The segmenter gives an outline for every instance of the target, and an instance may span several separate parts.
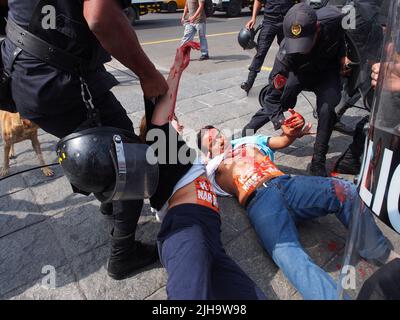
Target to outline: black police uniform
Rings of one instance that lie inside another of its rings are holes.
[[[134,133],[133,125],[125,110],[109,89],[118,84],[117,80],[105,70],[103,64],[111,59],[90,30],[83,16],[83,0],[51,0],[43,1],[9,0],[9,18],[25,29],[48,43],[82,59],[88,61],[88,69],[84,71],[84,77],[93,99],[93,104],[98,110],[102,125],[128,130]],[[11,88],[17,111],[25,118],[29,119],[38,124],[43,130],[60,138],[84,128],[84,124],[88,118],[88,111],[81,94],[81,82],[78,75],[62,70],[35,57],[22,50],[13,66]],[[114,223],[112,247],[112,258],[134,246],[134,235],[143,204],[142,199],[140,201],[122,201],[113,203]],[[56,9],[56,29],[43,29],[42,22],[41,8],[46,4],[53,5]],[[16,47],[7,37],[2,46],[3,63],[7,64]],[[122,0],[118,3],[123,5]]]
[[[360,57],[360,71],[358,75],[358,81],[353,83],[357,84],[357,91],[353,94],[352,82],[345,83],[342,101],[336,108],[337,112],[337,122],[335,125],[335,130],[345,133],[351,132],[340,120],[347,110],[355,105],[362,97],[361,93],[366,96],[371,87],[371,81],[370,79],[372,63],[379,61],[382,49],[384,35],[382,26],[386,21],[388,13],[388,8],[389,0],[355,0],[354,5],[356,12],[356,28],[347,30],[347,32],[352,38],[359,51]],[[361,156],[364,150],[365,134],[363,128],[365,124],[370,120],[368,116],[358,122],[353,133],[353,142],[349,147],[339,158],[335,165],[334,171],[339,173],[352,174],[358,174],[361,168]],[[348,92],[351,92],[349,97]]]
[[[284,17],[289,9],[295,4],[300,2],[300,0],[266,0],[264,8],[264,16],[261,29],[258,37],[257,46],[257,52],[253,59],[249,69],[249,74],[247,84],[249,89],[245,91],[249,91],[252,86],[257,75],[260,72],[266,56],[271,45],[276,36],[279,45],[284,37],[282,26]],[[254,0],[258,2],[262,0]]]
[[[369,278],[364,283],[357,297],[357,300],[400,300],[400,259],[396,259],[383,266],[379,269]]]
[[[276,130],[280,128],[284,117],[283,112],[290,108],[295,107],[298,95],[304,90],[315,92],[317,99],[318,126],[314,154],[324,159],[328,149],[328,144],[336,118],[335,107],[340,101],[341,93],[340,61],[346,54],[344,32],[341,26],[341,13],[335,7],[329,6],[318,10],[317,15],[320,26],[320,34],[311,52],[307,54],[286,54],[285,38],[282,42],[269,77],[269,85],[264,98],[264,107],[257,112],[243,130],[243,135],[257,130],[271,120]]]

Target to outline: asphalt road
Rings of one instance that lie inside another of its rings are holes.
[[[190,70],[188,72],[194,74],[201,74],[240,67],[247,68],[256,50],[245,51],[240,47],[237,41],[237,34],[250,18],[251,14],[249,10],[245,9],[241,16],[236,18],[227,18],[225,13],[216,13],[216,15],[207,19],[207,37],[209,46],[210,60],[206,61],[199,61],[200,53],[192,53],[192,61]],[[142,16],[140,21],[138,21],[134,28],[145,51],[156,65],[160,68],[167,70],[172,63],[176,47],[178,47],[183,33],[183,27],[180,23],[182,12],[173,14],[163,13],[154,13]],[[267,72],[272,65],[277,49],[277,44],[274,43],[264,64],[264,70]],[[258,17],[258,22],[262,22],[262,17],[261,13]]]

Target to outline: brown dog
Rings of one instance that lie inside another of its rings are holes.
[[[8,175],[9,171],[9,160],[15,156],[14,148],[14,144],[28,139],[31,140],[33,148],[39,159],[40,165],[45,165],[38,138],[38,126],[30,121],[20,117],[19,113],[11,113],[0,110],[0,118],[1,132],[4,145],[4,165],[0,172],[0,177]],[[45,176],[53,176],[54,174],[50,168],[46,167],[41,169]]]

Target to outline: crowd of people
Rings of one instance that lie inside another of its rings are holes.
[[[248,78],[241,86],[246,92],[250,91],[274,38],[278,38],[279,48],[260,109],[243,129],[242,136],[231,141],[217,128],[209,125],[198,132],[196,150],[188,146],[182,135],[182,126],[174,113],[181,76],[189,64],[191,50],[201,50],[201,61],[209,58],[203,0],[187,0],[182,19],[185,26],[184,35],[167,79],[162,76],[144,52],[122,9],[128,4],[124,0],[106,1],[93,0],[57,2],[57,9],[63,18],[65,29],[43,29],[41,25],[43,1],[10,0],[7,37],[2,45],[3,65],[11,65],[12,80],[11,87],[16,110],[24,117],[36,123],[44,130],[62,139],[59,144],[61,164],[76,193],[94,193],[99,200],[107,198],[100,207],[103,214],[113,215],[114,225],[111,235],[111,253],[107,268],[110,277],[123,280],[159,259],[168,273],[167,294],[169,299],[269,299],[226,252],[221,241],[221,219],[217,196],[235,197],[243,207],[263,247],[304,299],[337,299],[337,283],[309,257],[299,241],[296,223],[332,214],[347,228],[355,208],[361,204],[356,186],[348,180],[329,178],[325,165],[331,134],[338,122],[336,109],[342,97],[343,79],[351,75],[342,12],[333,6],[326,6],[317,10],[304,1],[290,0],[266,0],[262,28],[258,40],[257,52],[249,69]],[[312,133],[312,128],[295,109],[298,94],[305,89],[316,93],[318,122],[309,176],[289,176],[274,164],[275,152]],[[157,162],[158,182],[149,196],[151,205],[156,211],[161,224],[156,245],[143,243],[134,238],[143,203],[143,196],[150,187],[144,172],[134,183],[129,178],[137,168],[130,169],[128,156],[135,157],[128,144],[147,144]],[[145,100],[145,116],[142,120],[140,138],[135,134],[132,123],[121,105],[110,90],[117,82],[102,65],[111,59],[111,54],[139,77]],[[369,261],[396,268],[400,257],[377,226],[372,213],[366,206],[361,212],[365,219],[363,226],[370,239],[357,248],[360,256]],[[102,147],[102,157],[110,157],[110,167],[101,172],[88,183],[79,171],[105,167],[99,152],[91,154],[90,163],[79,164],[73,156],[62,156],[86,131],[96,138],[96,149]],[[354,135],[354,142],[340,159],[339,167],[344,171],[360,160],[360,133]],[[376,85],[380,68],[376,56],[363,58],[365,63],[370,63],[372,86]],[[385,84],[393,92],[400,91],[398,63],[391,66],[392,79]],[[254,135],[269,120],[280,133],[275,136]],[[246,28],[253,29],[262,2],[255,0],[253,15]],[[372,292],[381,279],[377,274],[362,292]],[[376,29],[373,18],[365,19],[364,28],[372,27],[384,34],[384,28]],[[364,0],[373,10],[380,7],[381,0]],[[201,44],[192,41],[198,31]]]

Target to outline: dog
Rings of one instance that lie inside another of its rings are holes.
[[[0,110],[0,118],[1,132],[4,145],[4,158],[3,167],[0,171],[0,178],[9,174],[9,160],[15,157],[14,144],[28,139],[31,140],[32,145],[41,165],[45,165],[38,137],[38,132],[39,126],[28,120],[21,118],[19,113],[12,113]],[[54,173],[48,166],[41,169],[45,176],[50,177],[54,175]]]

